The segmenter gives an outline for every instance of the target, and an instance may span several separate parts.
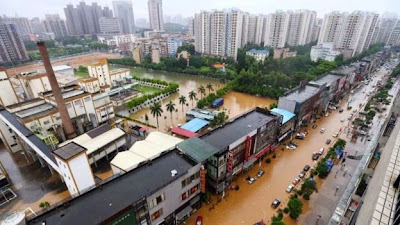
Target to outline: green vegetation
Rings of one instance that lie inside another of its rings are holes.
[[[54,48],[49,48],[47,49],[50,57],[55,57],[71,55],[90,51],[90,48],[84,47],[56,47]],[[39,51],[29,51],[28,54],[31,59],[36,60],[41,60],[41,57]]]
[[[136,81],[141,81],[151,83],[158,84],[166,86],[170,85],[169,84],[169,83],[165,81],[154,79],[145,78],[141,78],[134,76],[133,75],[133,79],[138,80]]]
[[[171,125],[172,123],[173,117],[172,115],[175,110],[175,102],[174,104],[171,100],[170,102],[166,104],[166,108],[169,113],[170,111],[171,119]]]
[[[146,113],[145,115],[145,119],[146,123],[143,123],[142,121],[129,117],[117,114],[116,113],[116,117],[127,119],[127,120],[135,122],[141,124],[154,128],[158,128],[155,126],[151,125],[148,123],[149,119]]]
[[[354,62],[358,61],[365,57],[373,54],[379,51],[383,48],[384,44],[379,43],[371,45],[367,50],[366,50],[359,54],[349,59],[343,61],[343,56],[335,58],[336,63],[340,66],[341,65],[345,65],[350,64]]]
[[[328,169],[329,169],[326,163],[327,160],[329,159],[333,160],[336,156],[336,150],[337,148],[342,149],[344,149],[346,145],[346,141],[342,139],[339,138],[335,143],[327,152],[327,153],[323,159],[318,162],[317,166],[315,171],[317,172],[319,178],[324,178],[329,174]]]
[[[24,44],[27,51],[38,51],[36,42],[32,41],[24,41]],[[50,40],[46,40],[48,41],[44,41],[47,48],[54,48],[56,47],[55,42],[56,41]]]
[[[289,213],[289,215],[292,219],[296,219],[301,215],[302,211],[303,204],[301,200],[297,198],[291,198],[288,203]]]
[[[50,203],[46,201],[42,202],[39,204],[39,206],[40,208],[45,209],[49,208],[50,207]]]
[[[192,44],[188,44],[190,45],[183,45],[179,47],[178,46],[177,52],[180,53],[182,51],[186,51],[190,53],[191,55],[195,55],[195,46]]]
[[[162,115],[161,114],[163,111],[161,107],[161,104],[159,102],[155,102],[150,108],[151,114],[154,116],[152,117],[156,117],[157,125],[157,129],[159,126],[158,117]]]
[[[272,110],[272,109],[277,108],[277,103],[272,103],[269,105],[269,109]]]
[[[121,65],[126,66],[130,66],[132,67],[137,65],[135,61],[134,62],[133,58],[127,57],[119,59],[108,59],[108,63],[111,64]]]
[[[285,225],[284,224],[282,221],[283,217],[283,213],[280,212],[278,215],[278,216],[273,215],[271,225],[283,225],[281,224]]]
[[[225,112],[219,112],[221,113],[217,114],[215,118],[210,122],[210,126],[213,127],[224,124],[227,119],[228,119],[228,115],[225,114]]]
[[[318,191],[317,190],[316,182],[312,179],[308,178],[310,179],[306,179],[304,183],[301,186],[301,190],[303,194],[303,196],[306,195],[311,196],[314,191]]]
[[[230,90],[231,90],[235,83],[235,81],[231,81],[225,86],[214,93],[212,93],[203,98],[200,99],[197,103],[197,108],[203,108],[207,106],[209,106],[217,99],[222,97]],[[190,95],[189,96],[190,98]]]
[[[78,69],[75,69],[74,73],[76,76],[83,77],[89,77],[88,71],[87,67],[80,65],[79,65]]]
[[[391,74],[391,77],[397,77],[400,73],[400,64],[398,64],[393,70]]]
[[[152,94],[161,90],[158,88],[153,87],[149,86],[143,86],[137,85],[139,86],[135,86],[134,89],[135,90],[139,91],[140,92],[145,95],[148,94]]]
[[[185,105],[187,101],[185,96],[181,95],[179,98],[179,104],[183,105],[182,106],[182,113],[183,111],[184,105]]]

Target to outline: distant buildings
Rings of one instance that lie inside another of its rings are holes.
[[[114,1],[112,2],[113,6],[114,14],[115,17],[120,19],[122,26],[122,33],[127,34],[134,34],[135,32],[135,23],[133,10],[131,1]]]
[[[178,38],[168,38],[167,41],[168,55],[172,56],[176,56],[178,48],[181,46],[182,46],[182,39]]]
[[[112,18],[100,17],[99,20],[100,34],[107,35],[117,35],[122,33],[122,29],[123,29],[121,22],[122,21],[118,18]]]
[[[312,61],[316,61],[319,59],[323,59],[329,61],[334,61],[336,56],[340,55],[342,53],[339,51],[337,51],[333,49],[333,43],[323,43],[323,44],[312,46],[310,54],[310,57]]]
[[[112,11],[107,7],[102,8],[102,7],[97,5],[97,3],[93,3],[87,6],[85,2],[81,2],[75,8],[72,4],[68,4],[66,8],[64,8],[65,16],[67,21],[67,25],[68,31],[71,35],[96,34],[100,33],[100,29],[99,20],[101,17],[108,18],[112,18],[113,16]]]
[[[276,59],[284,59],[290,57],[294,57],[298,54],[297,53],[296,51],[290,51],[290,49],[288,48],[274,48],[274,53],[273,58]]]
[[[45,31],[49,33],[54,33],[55,37],[58,38],[64,37],[68,35],[68,34],[65,22],[66,21],[62,20],[58,14],[46,14],[45,17],[46,18],[42,21]]]
[[[252,49],[248,51],[247,50],[246,55],[252,56],[254,58],[258,61],[264,61],[266,57],[270,56],[269,55],[269,51],[267,50],[260,50]]]
[[[18,33],[17,27],[15,24],[11,24],[5,23],[0,22],[0,63],[5,62],[24,60],[25,60],[29,59],[23,42],[19,34]]]
[[[143,49],[139,47],[137,47],[133,49],[132,53],[133,59],[137,64],[141,64],[143,62],[144,58],[144,56]]]
[[[5,17],[0,17],[0,23],[7,24],[14,24],[16,31],[20,38],[21,38],[24,40],[29,40],[29,37],[31,33],[32,35],[32,30],[28,19],[24,17],[7,17],[3,16]]]
[[[150,23],[150,28],[156,31],[163,31],[164,29],[163,13],[162,0],[148,0],[149,19]]]

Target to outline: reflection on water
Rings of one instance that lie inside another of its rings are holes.
[[[133,76],[143,78],[147,78],[163,80],[169,82],[174,82],[179,84],[179,92],[173,94],[167,98],[161,101],[162,109],[164,111],[159,119],[159,131],[165,131],[170,127],[185,123],[185,112],[190,109],[196,106],[196,100],[190,101],[188,92],[195,91],[199,100],[200,95],[197,91],[202,84],[205,88],[207,84],[212,84],[214,90],[213,92],[222,87],[224,84],[215,79],[205,77],[191,76],[171,73],[159,72],[150,72],[140,69],[136,69],[132,71]],[[257,106],[262,107],[268,107],[271,103],[276,102],[276,100],[254,96],[246,94],[230,91],[224,98],[224,105],[220,107],[220,110],[225,110],[229,117],[233,117],[241,114]],[[156,119],[152,116],[149,108],[145,108],[134,113],[131,117],[141,121],[145,122],[145,116],[147,113],[149,120],[149,124],[156,126]],[[172,120],[170,112],[167,111],[165,105],[170,101],[174,102],[175,104],[176,111],[172,113]],[[187,103],[183,107],[179,103],[179,99],[180,94],[186,96]],[[210,93],[206,88],[206,94]]]

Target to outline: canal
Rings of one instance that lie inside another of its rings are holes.
[[[190,101],[188,92],[195,91],[197,95],[197,99],[200,99],[200,94],[198,93],[198,89],[201,85],[205,87],[209,84],[213,85],[214,92],[225,85],[218,80],[212,78],[187,75],[173,73],[154,71],[149,71],[139,68],[133,68],[131,71],[132,75],[141,78],[147,78],[156,79],[179,84],[179,92],[175,93],[161,101],[163,112],[159,120],[159,131],[167,131],[172,126],[185,123],[185,112],[190,109],[196,106],[196,100]],[[273,99],[255,96],[233,91],[231,91],[226,95],[224,97],[224,105],[218,110],[224,110],[229,116],[231,118],[241,114],[255,107],[268,107],[272,103],[276,103],[277,101]],[[145,115],[147,115],[149,119],[148,123],[156,127],[156,118],[152,116],[149,108],[146,108],[129,115],[133,118],[141,121],[145,123]],[[170,101],[174,102],[175,104],[176,111],[172,113],[172,121],[171,118],[171,114],[166,109],[166,104]],[[178,99],[181,95],[186,96],[187,104],[183,106],[183,111]],[[206,88],[206,94],[210,93]]]

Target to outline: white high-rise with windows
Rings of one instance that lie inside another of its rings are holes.
[[[162,31],[164,30],[163,11],[162,4],[162,0],[148,0],[149,19],[150,23],[150,28],[156,31]]]
[[[286,43],[291,46],[302,45],[308,44],[312,41],[313,29],[315,25],[316,21],[316,12],[307,10],[298,10],[292,11],[287,12],[289,15],[288,29],[287,32]]]
[[[199,13],[195,14],[194,21],[194,30],[195,44],[195,48],[196,52],[197,52],[205,54],[210,54],[211,44],[211,13],[203,11]]]
[[[210,54],[212,55],[221,56],[225,56],[227,43],[227,25],[228,25],[227,21],[228,17],[227,18],[227,13],[223,11],[213,11],[211,15],[211,21],[210,19],[211,25],[211,45]]]
[[[226,43],[226,53],[223,55],[236,59],[237,55],[238,48],[242,47],[241,46],[242,33],[243,13],[240,11],[235,10],[227,14],[227,18]]]
[[[400,20],[398,20],[395,26],[391,32],[391,33],[388,40],[386,44],[392,46],[400,46]]]
[[[344,18],[345,18],[346,14],[335,11],[327,14],[324,17],[321,27],[318,40],[318,45],[325,43],[332,43],[336,44],[335,41],[337,41],[341,31]]]
[[[264,45],[267,46],[277,48],[282,48],[285,46],[287,35],[289,18],[289,14],[285,12],[281,11],[277,11],[277,12],[269,14],[267,17],[267,22],[266,20],[265,28]]]

